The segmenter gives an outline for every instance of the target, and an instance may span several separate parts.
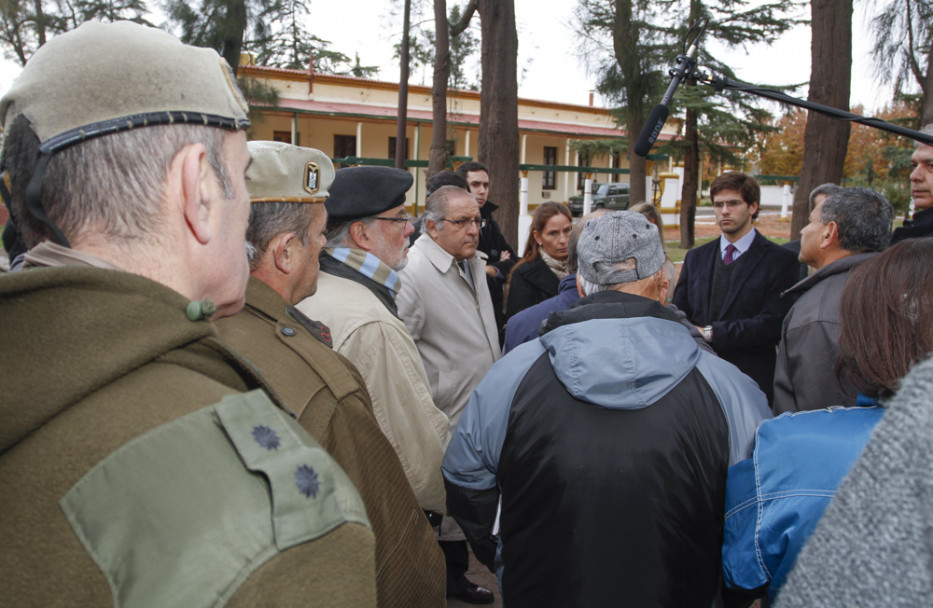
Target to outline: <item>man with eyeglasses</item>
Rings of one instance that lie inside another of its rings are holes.
[[[435,407],[419,353],[398,313],[395,300],[404,287],[397,272],[407,263],[409,236],[413,230],[405,205],[407,193],[414,180],[406,170],[384,167],[361,166],[341,169],[337,172],[325,205],[329,217],[326,230],[327,246],[321,254],[319,283],[317,293],[298,304],[299,311],[329,326],[334,349],[356,365],[363,377],[371,398],[376,419],[395,450],[422,509],[433,514],[446,512],[444,484],[439,468],[449,437],[447,416]]]
[[[423,219],[423,233],[413,245],[408,266],[400,274],[406,288],[397,297],[399,312],[420,352],[434,402],[450,419],[450,428],[453,432],[473,390],[500,355],[498,332],[485,275],[485,255],[477,249],[483,221],[478,203],[473,195],[456,186],[442,186],[427,199]],[[446,517],[440,535],[448,566],[448,596],[461,598],[474,603],[493,602],[492,594],[468,581],[464,575],[468,565],[468,556],[464,534]]]
[[[753,222],[758,216],[760,200],[760,186],[753,177],[737,172],[727,172],[714,179],[710,190],[717,221],[723,235],[719,238],[687,253],[672,301],[697,327],[720,357],[731,362],[753,379],[772,403],[776,348],[780,337],[782,321],[796,298],[780,295],[795,283],[797,278],[797,260],[793,253],[773,243],[754,229]]]

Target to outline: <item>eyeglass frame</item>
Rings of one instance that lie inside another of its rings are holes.
[[[454,220],[446,218],[441,218],[443,221],[448,222],[454,225],[459,229],[463,229],[470,223],[476,224],[480,230],[486,227],[488,221],[484,218],[466,218],[458,220]]]
[[[372,219],[376,220],[380,220],[398,223],[402,222],[407,223],[409,222],[414,223],[414,218],[408,215],[402,217],[391,217],[377,216],[373,216]]]

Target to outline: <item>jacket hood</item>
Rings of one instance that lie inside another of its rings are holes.
[[[153,360],[166,357],[172,351],[199,342],[205,351],[226,351],[224,347],[214,340],[216,334],[212,324],[205,320],[191,322],[186,315],[187,299],[169,288],[143,277],[125,272],[90,268],[65,267],[61,268],[36,268],[0,278],[0,318],[5,319],[0,352],[0,420],[0,453],[10,448],[31,432],[81,399]],[[212,356],[196,358],[199,370],[229,385],[242,386],[245,367],[231,352],[215,352]],[[179,356],[193,359],[190,352]]]
[[[545,326],[547,332],[540,338],[558,379],[574,397],[610,409],[640,409],[653,404],[674,387],[695,368],[701,354],[692,336],[662,305],[647,299],[617,292],[603,292],[580,300],[572,310],[552,313]]]

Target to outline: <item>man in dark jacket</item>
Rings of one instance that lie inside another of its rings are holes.
[[[506,240],[492,214],[499,207],[487,199],[490,183],[488,169],[481,163],[473,161],[463,162],[455,172],[464,178],[480,206],[480,213],[486,224],[480,231],[478,250],[487,255],[487,281],[496,317],[497,325],[500,329],[500,345],[504,337],[503,329],[505,322],[503,289],[512,268],[517,261],[514,249]]]
[[[911,220],[905,220],[903,226],[894,231],[891,239],[892,244],[904,239],[930,236],[933,232],[933,146],[918,143],[911,157],[912,172],[910,174],[911,197],[914,204],[915,212]],[[921,130],[924,134],[933,135],[933,124],[928,124]]]
[[[799,297],[784,320],[775,373],[773,411],[777,414],[789,411],[813,410],[835,405],[856,406],[855,388],[840,385],[834,372],[838,349],[839,302],[850,271],[889,245],[894,211],[885,197],[869,188],[844,188],[828,196],[811,212],[808,225],[801,232],[800,260],[817,270],[784,293]]]
[[[700,330],[719,356],[732,363],[755,380],[771,402],[773,386],[776,347],[780,337],[781,323],[793,303],[793,296],[781,297],[781,293],[797,281],[799,264],[793,253],[773,243],[754,229],[753,224],[758,215],[761,189],[755,179],[743,173],[728,172],[716,178],[711,185],[710,192],[722,236],[687,253],[672,301]]]
[[[619,211],[586,223],[578,245],[578,283],[584,296],[572,310],[551,314],[548,333],[519,347],[495,365],[474,392],[446,453],[443,469],[448,485],[448,508],[474,543],[474,551],[492,570],[495,551],[505,606],[711,606],[718,592],[727,466],[748,457],[755,428],[770,415],[763,393],[732,365],[700,349],[690,334],[665,308],[668,286],[662,266],[665,258],[656,227],[635,212]],[[501,530],[497,548],[490,541],[501,490]]]

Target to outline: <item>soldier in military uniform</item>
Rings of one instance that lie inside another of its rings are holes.
[[[195,606],[318,605],[375,606],[374,539],[364,505],[345,473],[279,402],[260,389],[265,385],[245,359],[219,341],[209,316],[235,313],[242,306],[248,271],[244,242],[249,207],[244,175],[250,160],[245,141],[246,105],[217,52],[185,46],[164,32],[124,22],[113,24],[90,23],[50,41],[34,55],[0,105],[5,136],[1,159],[10,180],[10,203],[30,252],[26,271],[0,277],[0,305],[5,347],[0,353],[0,513],[0,585],[4,602],[14,606]]]
[[[310,319],[294,307],[316,290],[327,215],[324,203],[334,179],[334,168],[328,157],[318,150],[274,142],[249,142],[253,163],[247,173],[251,203],[247,238],[252,248],[246,306],[240,313],[217,322],[222,339],[253,362],[281,397],[298,413],[298,420],[338,461],[360,492],[375,533],[378,606],[405,608],[444,606],[444,562],[434,536],[391,444],[379,428],[363,379],[353,364],[333,350],[328,328]]]

